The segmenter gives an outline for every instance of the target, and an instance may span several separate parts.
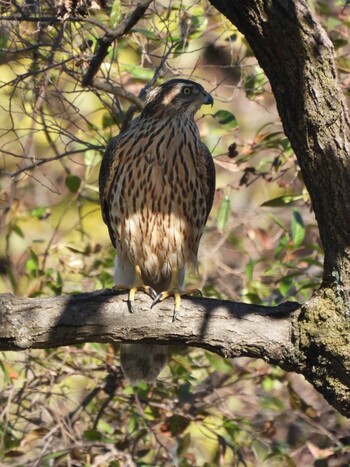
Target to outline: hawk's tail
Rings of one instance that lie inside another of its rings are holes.
[[[120,363],[124,374],[129,380],[132,385],[143,380],[150,383],[154,383],[162,369],[166,366],[168,359],[168,353],[167,346],[152,344],[122,344],[120,348]],[[135,279],[135,268],[131,263],[127,257],[123,259],[122,255],[117,255],[115,261],[115,267],[114,278],[116,284],[129,286],[132,285]],[[154,284],[147,280],[145,285],[149,285],[153,287],[158,294],[161,290],[166,290],[170,282],[170,277],[160,283]]]
[[[155,382],[159,374],[166,364],[168,359],[167,354],[167,346],[156,345],[152,344],[122,344],[120,348],[120,363],[125,376],[128,378],[131,384],[135,384],[142,380],[151,383]]]

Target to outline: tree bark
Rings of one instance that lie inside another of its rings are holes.
[[[95,292],[51,298],[21,298],[8,294],[0,294],[0,350],[20,350],[34,348],[48,348],[90,342],[145,342],[161,344],[178,344],[202,347],[227,358],[242,356],[261,358],[286,370],[301,373],[313,383],[331,404],[346,416],[350,417],[350,399],[349,362],[344,366],[342,358],[342,349],[336,349],[340,324],[331,313],[323,319],[331,329],[328,338],[332,353],[327,349],[313,353],[313,348],[305,347],[304,341],[308,339],[309,327],[300,324],[309,313],[308,306],[302,306],[295,302],[287,302],[276,307],[269,307],[203,298],[182,299],[181,313],[172,324],[173,306],[171,300],[160,303],[155,309],[150,309],[151,299],[143,294],[137,294],[134,313],[130,313],[127,304],[127,297],[107,289]],[[321,371],[324,366],[332,368],[332,377],[320,382],[310,377],[318,367]]]
[[[350,394],[350,227],[349,219],[350,201],[349,115],[344,96],[337,80],[333,46],[327,35],[315,18],[305,0],[211,0],[212,4],[232,22],[245,36],[270,81],[284,129],[296,154],[318,223],[325,254],[323,285],[303,307],[298,320],[299,347],[305,359],[306,377],[326,398],[330,403],[349,416]]]
[[[349,223],[350,201],[349,191],[350,181],[350,166],[349,149],[350,121],[344,96],[337,79],[333,46],[325,31],[313,16],[305,0],[247,0],[243,2],[236,0],[211,0],[212,4],[232,22],[245,36],[270,82],[285,132],[297,157],[312,203],[318,223],[325,254],[324,283],[332,287],[337,286],[346,297],[346,310],[350,294],[350,232]]]
[[[9,294],[0,294],[0,351],[58,347],[86,342],[126,342],[143,341],[166,344],[183,344],[202,347],[225,357],[246,356],[265,359],[286,369],[297,371],[301,369],[299,352],[295,342],[295,331],[297,327],[297,317],[296,310],[301,306],[295,302],[287,302],[276,307],[269,307],[203,298],[182,299],[181,310],[173,324],[173,304],[171,300],[160,303],[151,311],[152,300],[146,295],[138,294],[135,303],[135,313],[130,313],[127,302],[127,295],[117,294],[111,290],[103,290],[95,292],[51,298],[22,298]]]

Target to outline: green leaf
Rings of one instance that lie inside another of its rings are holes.
[[[288,233],[282,235],[274,252],[274,256],[276,259],[280,258],[280,257],[287,247],[290,239]]]
[[[327,30],[329,31],[336,28],[337,26],[341,25],[341,21],[338,18],[334,17],[330,17],[327,19],[326,26]]]
[[[124,64],[120,66],[121,70],[129,72],[134,78],[148,81],[152,79],[154,72],[153,68],[147,69],[143,68],[139,66],[127,64]]]
[[[114,118],[113,117],[109,112],[105,112],[103,115],[102,120],[102,126],[104,129],[107,128],[111,127],[115,122]]]
[[[250,259],[247,264],[245,272],[246,272],[246,276],[248,280],[252,280],[253,278],[254,269],[258,261]]]
[[[69,448],[67,449],[65,449],[59,450],[44,456],[40,459],[42,463],[55,459],[57,459],[65,456],[72,450]]]
[[[273,214],[269,214],[269,216],[284,232],[288,232],[288,229],[280,219],[274,215]]]
[[[110,24],[112,28],[116,28],[120,22],[122,16],[121,7],[121,1],[119,0],[114,0],[111,11],[110,16]]]
[[[45,207],[38,207],[31,210],[30,213],[31,216],[41,220],[45,219],[50,216],[51,212],[49,208]]]
[[[113,427],[102,418],[99,421],[98,427],[103,430],[107,433],[109,434],[113,434],[114,430]]]
[[[287,294],[293,286],[294,284],[293,277],[289,276],[287,276],[281,279],[279,287],[279,292],[284,296],[288,295]]]
[[[8,383],[11,379],[10,377],[10,373],[8,368],[0,359],[0,369],[2,370],[3,376],[3,381],[4,383]]]
[[[6,49],[8,45],[8,33],[7,35],[3,29],[2,32],[0,34],[0,49],[2,49],[0,53],[0,58],[2,58],[6,56]],[[2,51],[3,50],[5,51]]]
[[[133,27],[132,32],[137,32],[141,34],[147,38],[153,41],[155,41],[159,40],[159,37],[156,36],[153,31],[148,30],[143,28],[134,28]]]
[[[98,158],[98,153],[96,150],[92,149],[88,150],[84,153],[84,163],[88,166],[93,166],[97,164],[100,160],[99,156]]]
[[[70,174],[68,175],[67,175],[65,183],[67,187],[70,191],[74,193],[78,192],[79,189],[81,184],[81,179],[77,176]]]
[[[345,47],[348,43],[349,42],[345,39],[335,39],[333,40],[333,44],[335,48],[336,49],[340,49],[338,48]]]
[[[250,292],[245,294],[245,298],[249,303],[256,304],[260,304],[263,302],[257,293],[252,293]]]
[[[19,237],[24,238],[24,235],[22,230],[17,224],[13,224],[11,227],[11,230],[16,233]]]
[[[28,272],[30,272],[37,271],[39,264],[39,259],[36,253],[32,250],[30,250],[30,257],[27,261],[26,264],[26,268]]]
[[[48,282],[48,285],[51,290],[53,290],[56,295],[62,295],[63,283],[62,277],[59,272],[57,272],[56,281],[57,282]],[[46,275],[48,276],[47,272]]]
[[[211,366],[214,370],[225,374],[230,375],[232,374],[232,365],[230,360],[227,360],[222,357],[217,356],[217,355],[212,354],[208,353],[206,353],[207,358],[209,361]]]
[[[238,124],[236,117],[229,111],[225,110],[219,110],[213,115],[212,116],[219,124],[227,127],[233,129],[231,128],[235,128],[239,125]]]
[[[292,239],[295,245],[295,246],[299,246],[302,242],[304,240],[305,234],[305,226],[301,215],[299,211],[295,209],[292,216],[291,227]]]
[[[189,18],[191,23],[190,28],[190,33],[189,37],[192,39],[200,37],[205,30],[206,30],[208,22],[208,20],[207,16],[203,15],[193,15]]]
[[[287,195],[280,196],[267,201],[261,204],[261,206],[279,207],[284,206],[291,203],[304,198],[303,197],[302,195],[287,194]]]
[[[182,438],[180,437],[178,441],[178,443],[177,454],[180,456],[184,456],[184,455],[187,451],[191,445],[191,435],[190,433],[186,433]]]
[[[92,429],[87,429],[89,430],[85,430],[83,436],[84,440],[92,442],[93,441],[99,441],[102,439],[102,435],[99,431]]]
[[[265,74],[260,66],[255,66],[251,73],[245,76],[243,80],[243,84],[246,91],[248,97],[252,97],[259,94],[263,93],[264,89],[264,85],[265,85],[267,80]]]
[[[231,212],[231,201],[229,197],[225,195],[225,198],[221,201],[218,212],[217,219],[217,226],[218,230],[223,231],[226,229]]]

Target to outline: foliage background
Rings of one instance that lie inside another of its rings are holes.
[[[216,100],[213,109],[204,108],[196,114],[202,137],[212,152],[217,167],[217,189],[214,205],[200,248],[200,276],[189,273],[187,283],[202,288],[206,296],[272,305],[287,300],[305,301],[322,280],[322,249],[315,220],[296,160],[279,121],[270,87],[242,35],[206,1],[175,1],[153,2],[144,17],[126,34],[113,43],[91,86],[82,88],[81,82],[104,34],[122,24],[136,5],[118,0],[95,3],[78,2],[74,12],[69,2],[0,2],[0,107],[1,186],[0,291],[31,297],[75,293],[113,286],[113,251],[99,208],[97,186],[98,169],[107,141],[136,116],[147,88],[171,77],[186,77],[201,82]],[[118,366],[118,347],[93,343],[76,347],[0,354],[0,462],[10,465],[82,465],[101,466],[134,465],[224,465],[299,465],[336,466],[350,463],[350,423],[335,412],[301,377],[257,361],[241,358],[228,361],[199,349],[174,348],[169,365],[155,388],[142,383],[133,389],[123,377]],[[350,8],[342,3],[317,1],[311,4],[317,16],[327,30],[336,48],[339,77],[347,94],[349,84],[348,33]]]

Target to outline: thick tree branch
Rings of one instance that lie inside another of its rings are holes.
[[[294,371],[304,374],[335,408],[350,418],[350,356],[347,351],[349,339],[346,326],[331,310],[323,315],[316,327],[304,325],[315,308],[324,306],[325,300],[319,297],[302,306],[295,302],[287,302],[276,307],[269,307],[203,298],[193,298],[183,299],[180,313],[176,322],[172,323],[173,305],[171,300],[159,304],[151,310],[151,299],[143,294],[137,294],[134,314],[129,313],[126,295],[118,295],[109,289],[95,292],[51,298],[21,298],[8,294],[0,294],[0,350],[20,350],[34,348],[48,348],[90,342],[133,342],[140,341],[154,343],[187,345],[205,348],[224,357],[246,356],[263,359],[288,371]],[[305,347],[307,341],[314,343]],[[327,378],[320,379],[326,372]],[[322,344],[327,340],[327,348]]]
[[[268,307],[218,300],[199,298],[183,299],[181,311],[176,322],[172,324],[173,304],[170,300],[160,304],[154,309],[150,309],[152,300],[139,293],[135,303],[135,312],[130,314],[127,304],[127,296],[114,293],[111,289],[77,295],[48,298],[22,298],[7,294],[0,295],[0,350],[21,350],[31,348],[48,348],[85,342],[109,342],[146,341],[168,344],[184,344],[206,348],[225,357],[245,356],[264,358],[267,362],[275,363],[286,369],[300,370],[300,357],[295,346],[296,318],[295,311],[301,306],[295,302],[288,302],[275,307]]]

